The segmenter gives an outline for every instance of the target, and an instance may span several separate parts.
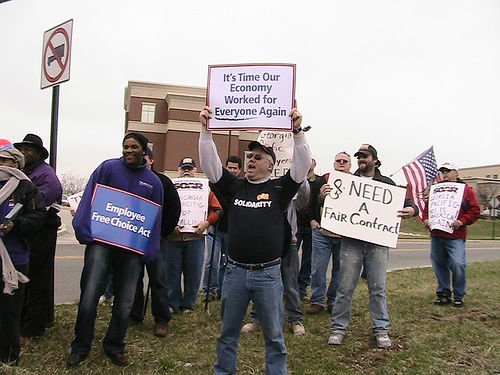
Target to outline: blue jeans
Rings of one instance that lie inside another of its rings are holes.
[[[311,282],[311,266],[312,244],[312,231],[311,227],[309,223],[305,225],[298,225],[296,237],[297,239],[297,250],[302,246],[302,253],[298,278],[299,290],[300,295],[306,295],[307,289]]]
[[[168,300],[168,291],[166,281],[166,267],[167,245],[166,240],[162,238],[160,241],[160,250],[156,259],[151,264],[146,264],[149,280],[149,285],[151,289],[151,312],[154,317],[155,323],[167,323],[171,320],[171,315],[169,311]],[[138,281],[133,307],[130,318],[136,321],[140,322],[144,320],[144,283],[143,285],[144,267]]]
[[[466,266],[465,241],[461,239],[452,239],[441,237],[431,237],[431,257],[432,265],[438,281],[438,287],[436,291],[438,296],[445,295],[451,297],[450,282],[450,272],[452,273],[453,293],[454,297],[461,299],[465,296],[466,280]]]
[[[214,295],[220,290],[219,277],[219,265],[220,261],[221,251],[223,240],[223,232],[217,231],[215,234],[215,246],[214,243],[214,239],[213,235],[215,231],[214,226],[210,226],[209,231],[211,235],[207,235],[205,240],[206,244],[207,252],[207,256],[205,260],[205,269],[203,281],[203,290],[206,294],[209,275],[210,274],[209,294]],[[213,255],[211,254],[213,249]]]
[[[173,241],[167,240],[167,278],[168,300],[170,307],[176,312],[180,310],[193,309],[196,301],[197,295],[200,285],[204,256],[205,242],[203,238],[199,240],[183,241]],[[181,275],[183,276],[184,288],[181,290]]]
[[[331,318],[331,332],[344,334],[347,328],[351,317],[352,301],[353,294],[359,278],[362,267],[365,266],[369,292],[369,306],[372,319],[372,331],[374,335],[383,334],[387,334],[389,329],[390,324],[386,301],[386,275],[389,253],[389,248],[362,241],[349,238],[342,238],[342,244],[340,256],[339,287],[333,308]]]
[[[285,303],[284,307],[287,314],[289,323],[297,322],[303,320],[303,314],[301,306],[300,295],[298,291],[298,284],[297,277],[299,266],[299,261],[296,243],[291,243],[290,246],[289,252],[286,257],[283,258],[281,264],[281,273],[284,292],[284,297]],[[251,309],[251,317],[259,320],[256,313],[255,306]]]
[[[303,314],[302,311],[298,286],[299,257],[296,243],[291,243],[290,246],[289,253],[282,259],[281,268],[282,281],[284,290],[285,307],[288,317],[288,322],[292,323],[293,322],[302,321]]]
[[[339,258],[341,243],[341,239],[337,237],[328,237],[321,234],[319,228],[312,230],[312,261],[311,284],[312,295],[310,300],[311,304],[323,305],[326,294],[328,306],[333,305],[338,287],[339,283]],[[332,270],[330,282],[327,291],[326,286],[326,275],[330,257],[332,257]]]
[[[92,341],[94,337],[94,327],[99,297],[103,294],[108,280],[108,276],[111,270],[113,274],[114,300],[111,318],[103,344],[104,352],[112,354],[123,353],[125,346],[124,340],[128,327],[128,322],[134,299],[137,283],[143,264],[143,257],[136,253],[111,246],[107,246],[94,242],[86,246],[84,261],[84,266],[81,277],[80,285],[81,291],[80,300],[75,328],[75,338],[71,345],[72,352],[87,355],[90,351]]]
[[[217,359],[214,366],[214,375],[236,375],[238,342],[242,325],[250,299],[254,303],[264,336],[266,351],[266,375],[280,375],[287,374],[286,362],[287,352],[282,331],[283,321],[283,287],[281,277],[280,265],[273,266],[258,270],[247,270],[228,263],[226,270],[223,283],[221,306],[222,327],[220,336],[217,340]]]

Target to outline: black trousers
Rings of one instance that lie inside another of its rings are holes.
[[[30,281],[26,287],[26,295],[22,313],[22,318],[21,335],[24,337],[39,337],[44,335],[46,326],[53,323],[54,305],[54,267],[57,233],[57,227],[50,226],[44,226],[35,238],[29,240],[30,253],[29,274]]]
[[[17,362],[20,354],[20,328],[21,312],[24,296],[24,292],[26,284],[19,284],[19,288],[11,295],[3,293],[4,283],[0,276],[0,358],[3,363]],[[25,275],[28,273],[28,264],[14,267]]]

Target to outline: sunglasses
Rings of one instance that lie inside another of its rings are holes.
[[[264,157],[263,155],[250,153],[248,154],[247,155],[247,159],[249,159],[253,158],[258,161],[263,159]]]
[[[334,161],[339,164],[346,164],[350,162],[347,160],[342,159],[338,159]]]

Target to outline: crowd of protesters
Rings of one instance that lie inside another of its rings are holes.
[[[287,374],[287,351],[283,334],[286,310],[290,329],[296,337],[306,335],[300,300],[310,302],[307,314],[317,314],[325,310],[331,315],[331,333],[326,343],[332,345],[342,345],[351,317],[353,293],[362,272],[368,283],[373,337],[378,348],[389,348],[393,344],[389,335],[389,316],[386,300],[386,275],[390,248],[336,234],[321,227],[321,211],[325,199],[332,191],[327,175],[315,175],[316,161],[310,150],[303,130],[301,113],[295,108],[290,113],[293,125],[293,156],[290,170],[279,179],[270,178],[277,159],[274,150],[256,141],[249,143],[244,176],[242,159],[231,155],[223,165],[206,124],[213,111],[206,106],[200,113],[199,163],[210,182],[209,207],[205,220],[196,224],[194,233],[184,233],[179,222],[182,206],[176,188],[169,178],[153,169],[154,158],[145,136],[135,132],[126,134],[122,142],[122,157],[103,161],[91,175],[73,220],[76,238],[85,246],[84,264],[81,276],[79,306],[67,366],[75,366],[86,360],[90,352],[99,301],[111,284],[113,297],[111,319],[102,343],[104,351],[114,365],[127,366],[129,362],[124,353],[127,328],[144,320],[143,276],[145,265],[148,272],[156,336],[165,338],[171,314],[193,312],[201,281],[206,303],[221,298],[221,331],[216,344],[217,356],[213,370],[214,374],[236,374],[239,334],[262,328],[266,353],[266,374]],[[27,339],[44,336],[45,329],[54,325],[54,262],[62,187],[54,171],[45,161],[49,154],[38,135],[28,134],[20,143],[0,139],[0,249],[2,272],[0,299],[0,360],[9,365],[18,365],[22,345]],[[100,185],[149,201],[160,208],[148,236],[149,241],[143,251],[128,251],[113,241],[96,241],[91,225],[94,197]],[[432,229],[431,258],[438,282],[436,305],[463,306],[465,293],[465,249],[466,227],[479,218],[479,205],[471,188],[466,185],[462,204],[452,234]],[[369,144],[364,144],[353,154],[358,163],[353,175],[391,185],[396,185],[379,171],[381,164],[377,150]],[[197,175],[196,160],[188,155],[179,162],[179,177],[192,178]],[[351,155],[342,150],[335,155],[333,170],[351,174]],[[461,182],[455,164],[445,163],[439,169],[441,182]],[[404,219],[417,215],[420,209],[407,197],[402,208],[394,214]],[[243,324],[251,301],[253,305],[250,323]],[[331,259],[333,265],[328,286],[326,272]],[[424,225],[429,226],[427,206],[424,211]]]

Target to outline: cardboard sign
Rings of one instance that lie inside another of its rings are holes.
[[[453,233],[452,223],[458,218],[465,187],[465,184],[457,183],[447,183],[443,182],[431,186],[428,204],[428,210],[429,226],[431,230],[437,229],[449,233]]]
[[[181,213],[178,224],[181,232],[194,233],[198,224],[206,220],[208,212],[208,203],[210,190],[208,183],[208,179],[196,178],[191,178],[176,178],[172,179],[179,196],[181,204]]]
[[[82,198],[84,191],[82,191],[72,195],[67,198],[70,206],[70,209],[76,212],[79,204]]]
[[[387,247],[396,247],[400,226],[401,218],[397,216],[397,211],[403,209],[406,190],[395,186],[337,171],[333,171],[329,177],[328,183],[332,188],[331,192],[325,199],[321,219],[321,227],[339,235],[357,239]]]
[[[276,163],[270,177],[273,179],[278,178],[286,174],[290,167],[292,162],[293,150],[294,146],[293,133],[280,131],[262,131],[258,137],[257,141],[266,146],[272,147],[273,150],[276,156]]]
[[[290,116],[290,112],[293,107],[295,91],[295,64],[256,64],[242,65],[213,65],[209,66],[208,78],[207,105],[213,109],[212,117],[207,124],[208,130],[238,130],[245,129],[250,130],[265,129],[286,130],[291,131],[293,126]]]
[[[160,205],[147,199],[122,190],[99,184],[96,184],[92,198],[91,213],[91,233],[95,240],[142,254],[147,250],[150,238],[160,211]]]

